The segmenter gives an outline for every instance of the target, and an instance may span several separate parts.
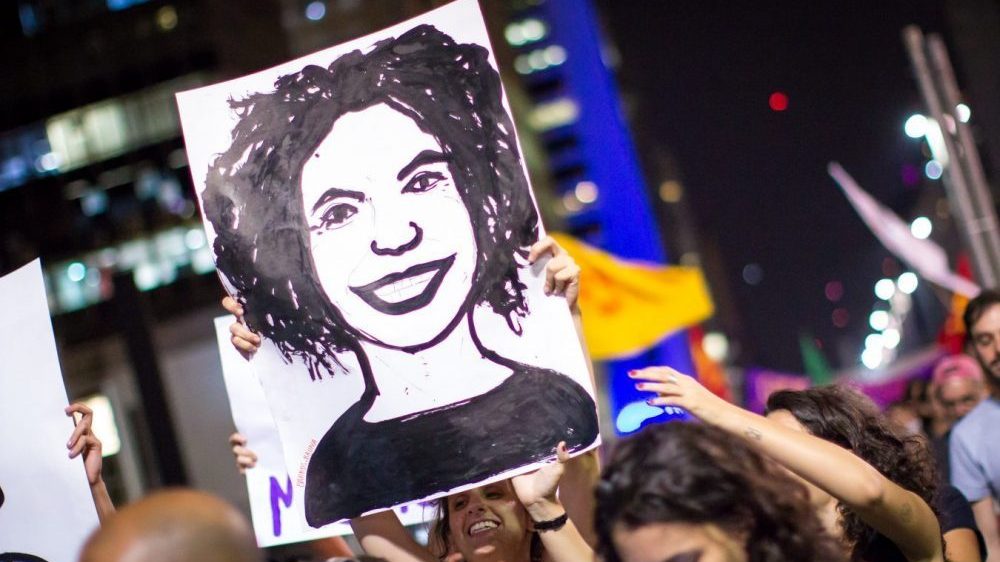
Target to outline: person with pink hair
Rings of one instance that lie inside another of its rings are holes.
[[[952,427],[988,396],[982,369],[976,360],[966,354],[957,354],[945,357],[936,364],[930,381],[929,398],[934,406],[935,426],[937,430],[930,438],[931,448],[943,480],[950,481],[949,443]]]

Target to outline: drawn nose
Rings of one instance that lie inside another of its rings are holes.
[[[422,229],[415,223],[411,221],[409,225],[413,230],[413,235],[410,240],[400,245],[393,247],[380,247],[377,240],[372,241],[370,247],[373,253],[380,256],[398,256],[417,247],[420,243],[422,239]]]

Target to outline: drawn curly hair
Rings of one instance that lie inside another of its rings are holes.
[[[499,75],[489,63],[487,48],[473,44],[460,44],[430,25],[420,25],[395,38],[379,41],[367,52],[353,51],[334,60],[327,68],[312,65],[277,79],[273,92],[251,94],[229,104],[240,119],[232,132],[232,145],[210,165],[202,198],[204,211],[215,232],[214,248],[220,272],[245,306],[248,326],[275,342],[287,361],[296,356],[305,361],[314,380],[338,367],[337,352],[356,350],[362,334],[350,326],[323,292],[314,267],[300,192],[302,167],[342,115],[383,103],[413,120],[421,130],[437,139],[471,219],[478,252],[473,289],[449,328],[473,305],[486,304],[505,319],[515,333],[527,309],[518,271],[526,261],[528,247],[538,239],[538,217],[521,164],[512,122],[503,106]]]
[[[596,493],[596,526],[599,552],[606,562],[621,562],[611,536],[617,526],[633,529],[656,523],[716,524],[724,531],[742,539],[749,562],[828,562],[845,560],[840,547],[826,532],[809,502],[806,489],[775,463],[759,454],[738,438],[716,428],[695,423],[676,422],[649,426],[638,434],[620,442],[603,472]]]
[[[839,385],[828,385],[798,391],[784,390],[772,394],[767,401],[767,410],[771,412],[781,410],[788,411],[813,435],[846,448],[872,466],[887,478],[900,486],[917,494],[933,509],[937,485],[937,477],[934,463],[925,441],[919,436],[905,434],[885,417],[871,400],[853,389]],[[853,559],[857,559],[874,539],[876,532],[855,513],[842,504],[837,507],[841,516],[840,523],[846,540],[853,545]]]

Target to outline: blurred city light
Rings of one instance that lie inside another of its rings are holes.
[[[865,349],[876,349],[880,350],[884,347],[883,343],[884,341],[882,335],[878,333],[872,333],[867,336],[865,340]]]
[[[874,289],[875,295],[880,299],[888,301],[892,297],[895,292],[895,283],[890,279],[883,278],[876,282]]]
[[[93,411],[92,433],[101,441],[101,457],[108,457],[117,454],[121,448],[121,439],[115,421],[114,412],[109,399],[105,395],[97,394],[81,401]]]
[[[659,185],[659,195],[661,200],[667,203],[676,203],[680,201],[683,195],[683,189],[680,183],[676,180],[666,180]]]
[[[911,138],[918,139],[922,137],[926,134],[928,124],[928,120],[923,114],[913,114],[904,123],[904,133]]]
[[[597,199],[598,195],[598,188],[592,181],[582,181],[577,183],[574,192],[576,197],[581,203],[588,204],[594,203]]]
[[[311,2],[306,6],[305,13],[306,18],[312,21],[318,21],[323,19],[326,14],[326,6],[325,2],[318,0]]]
[[[824,293],[827,299],[832,302],[837,302],[842,298],[844,293],[843,284],[839,281],[830,281],[825,286]]]
[[[786,110],[788,108],[789,100],[787,94],[777,91],[770,94],[768,102],[770,107],[773,111],[778,112]]]
[[[505,27],[504,36],[508,43],[516,47],[541,40],[547,35],[547,29],[544,23],[540,20],[534,18],[531,18],[516,22],[512,22]]]
[[[962,123],[966,123],[970,120],[971,116],[971,108],[964,103],[959,103],[956,107],[956,111],[958,115],[959,119]]]
[[[80,282],[86,277],[86,266],[80,262],[72,262],[67,269],[67,277],[74,282]]]
[[[752,286],[758,285],[762,282],[764,273],[762,267],[758,264],[754,263],[750,263],[743,268],[742,273],[743,280],[748,284]]]
[[[845,328],[849,322],[850,317],[849,313],[846,309],[841,307],[834,310],[832,314],[832,322],[836,328]]]
[[[933,225],[930,219],[924,216],[920,216],[913,220],[910,225],[911,234],[918,239],[927,239],[931,234],[933,230]]]
[[[936,160],[929,160],[925,165],[924,171],[926,176],[930,179],[935,180],[940,179],[943,173],[943,168],[941,164]]]
[[[729,350],[729,342],[727,337],[723,334],[719,332],[707,332],[702,339],[702,347],[706,355],[713,360],[717,362],[723,362],[727,358]]]
[[[883,355],[883,350],[875,347],[867,347],[861,354],[861,361],[864,366],[869,369],[874,369],[878,368],[882,361]]]
[[[884,331],[889,326],[890,318],[888,312],[884,310],[874,310],[869,317],[869,323],[873,330]]]
[[[171,5],[166,5],[158,9],[155,16],[157,26],[163,31],[170,31],[177,27],[178,19],[176,9]]]
[[[562,198],[562,204],[567,214],[574,214],[580,212],[583,208],[583,203],[579,200],[574,192],[566,192]]]
[[[897,285],[900,291],[905,294],[911,294],[918,288],[918,278],[916,274],[912,272],[905,272],[897,279]]]
[[[529,114],[529,124],[535,129],[539,131],[544,131],[570,124],[576,121],[579,114],[579,107],[575,101],[569,98],[564,97],[540,104]]]
[[[882,343],[885,348],[890,350],[894,349],[899,345],[901,338],[899,330],[895,328],[887,328],[882,334]]]

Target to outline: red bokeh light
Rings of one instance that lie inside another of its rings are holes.
[[[832,302],[838,302],[843,296],[844,292],[844,288],[842,283],[838,281],[830,281],[825,286],[824,292],[827,299]]]
[[[789,98],[784,92],[776,91],[770,95],[768,102],[770,107],[774,111],[783,111],[788,108]]]
[[[832,316],[832,323],[838,328],[845,328],[848,324],[850,317],[848,311],[844,308],[838,308],[833,311]]]

